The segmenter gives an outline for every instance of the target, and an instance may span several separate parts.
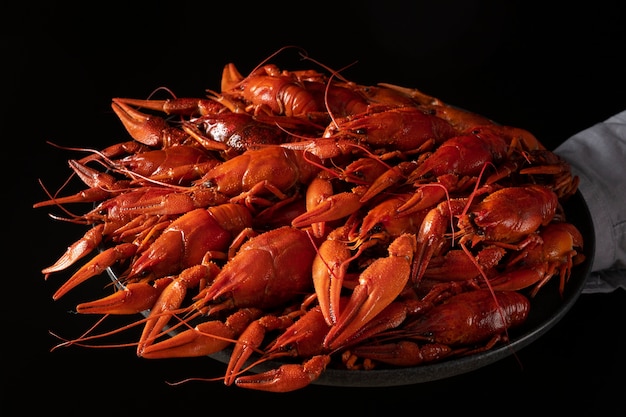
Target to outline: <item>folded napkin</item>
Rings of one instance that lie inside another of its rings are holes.
[[[609,292],[621,287],[626,290],[626,110],[600,123],[594,125],[572,136],[554,150],[571,165],[572,172],[580,178],[579,189],[590,211],[595,232],[596,248],[591,274],[586,283],[583,293]]]

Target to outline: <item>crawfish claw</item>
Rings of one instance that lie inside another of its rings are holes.
[[[78,313],[85,314],[118,314],[122,315],[127,314],[135,314],[152,308],[157,299],[164,287],[163,284],[170,280],[168,278],[164,278],[156,281],[154,286],[144,282],[129,283],[121,290],[100,299],[79,304],[76,309]]]
[[[394,240],[388,247],[389,257],[377,259],[365,269],[359,278],[359,283],[355,288],[347,304],[343,309],[334,327],[331,328],[324,341],[325,347],[332,349],[342,346],[358,333],[361,328],[368,323],[390,304],[401,292],[405,287],[409,279],[413,257],[416,245],[415,236],[411,234],[403,234]]]
[[[92,277],[100,274],[108,268],[118,261],[128,259],[136,254],[137,246],[131,243],[123,243],[103,251],[97,255],[82,267],[55,292],[52,299],[56,300],[81,283]]]
[[[42,270],[42,273],[46,275],[46,277],[51,273],[60,271],[67,268],[86,255],[90,253],[102,242],[104,228],[104,224],[99,225],[89,229],[83,237],[69,247],[63,255],[52,265]]]
[[[362,205],[359,201],[359,195],[351,192],[347,192],[331,196],[321,201],[318,205],[293,219],[291,226],[301,228],[316,223],[326,222],[340,219],[348,216],[360,209]]]
[[[288,392],[297,390],[305,387],[318,378],[330,362],[330,357],[326,355],[314,356],[302,365],[292,364],[283,365],[277,369],[254,375],[238,377],[235,381],[235,384],[240,387],[271,392]]]
[[[141,353],[142,357],[150,359],[156,359],[180,357],[194,357],[210,355],[226,348],[232,343],[232,339],[235,335],[234,331],[218,320],[201,323],[193,329],[189,329],[175,335],[175,336],[145,347]]]

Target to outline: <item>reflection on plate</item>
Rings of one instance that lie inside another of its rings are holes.
[[[583,236],[585,261],[573,268],[570,279],[561,298],[558,289],[558,279],[552,279],[531,301],[531,310],[525,324],[509,332],[510,343],[499,346],[488,351],[461,358],[451,359],[436,363],[403,368],[391,368],[368,370],[350,370],[328,369],[312,384],[331,386],[356,387],[380,387],[406,385],[427,382],[446,378],[470,372],[500,360],[518,351],[543,335],[562,319],[578,299],[590,270],[595,249],[595,237],[591,217],[586,204],[581,194],[578,192],[563,204],[567,220],[578,228]],[[252,372],[262,372],[279,367],[282,363],[269,361],[252,368]],[[228,363],[231,350],[227,349],[209,356],[223,363]],[[112,279],[117,282],[115,274],[109,270]]]

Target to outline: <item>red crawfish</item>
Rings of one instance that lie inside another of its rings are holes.
[[[293,190],[295,186],[307,184],[320,169],[318,164],[312,163],[300,152],[294,151],[277,146],[269,146],[259,149],[249,150],[217,166],[195,182],[195,188],[204,189],[211,189],[232,199],[231,201],[259,202],[264,203],[263,197],[272,196],[282,199],[287,197],[286,193]]]
[[[155,110],[167,104],[173,106],[177,101],[140,100],[116,98],[112,101],[117,114],[133,138],[140,143],[156,147],[169,147],[182,144],[195,145],[205,150],[221,153],[227,160],[248,149],[269,144],[278,144],[289,140],[291,134],[286,131],[301,134],[312,134],[321,132],[321,127],[284,117],[274,117],[262,114],[256,116],[246,113],[234,112],[213,101],[219,108],[213,108],[211,112],[205,105],[200,115],[191,117],[191,113],[179,121],[168,121],[157,116],[144,114],[129,106],[134,105]],[[179,110],[182,115],[186,113]]]
[[[260,64],[244,78],[233,64],[229,62],[223,70],[220,94],[211,92],[211,97],[226,106],[234,112],[247,112],[257,115],[261,113],[284,116],[288,118],[295,118],[325,125],[334,117],[341,117],[366,111],[371,102],[354,83],[347,82],[334,70],[332,78],[315,70],[288,71],[280,70],[275,64]],[[344,81],[334,81],[334,77]]]
[[[299,229],[285,226],[265,232],[253,237],[241,245],[235,256],[230,259],[211,280],[210,284],[194,297],[195,301],[190,308],[206,316],[219,316],[221,311],[234,311],[244,308],[257,308],[264,311],[290,302],[296,297],[309,293],[311,289],[311,265],[315,249],[307,233]],[[154,313],[154,319],[145,326],[150,330],[145,330],[139,348],[140,352],[148,348],[160,334],[171,315],[163,314],[168,310],[175,310],[179,307],[181,298],[180,291],[186,291],[186,286],[182,286],[174,293],[168,296],[177,300],[173,305],[170,298],[165,298],[157,303],[163,307],[157,309],[159,313]],[[178,349],[179,341],[174,338],[150,347],[149,352],[160,351],[160,355],[166,355],[166,351],[171,348]],[[207,349],[189,344],[185,341],[185,349],[192,351]],[[207,340],[199,338],[194,343],[203,343]]]
[[[360,345],[353,348],[350,352],[359,357],[398,366],[414,366],[429,361],[433,362],[452,356],[467,355],[491,349],[497,342],[505,342],[509,340],[508,331],[517,327],[526,322],[530,309],[530,303],[527,297],[516,291],[492,291],[486,289],[465,291],[452,296],[441,303],[405,322],[402,328],[387,335],[381,335],[381,342]],[[398,342],[389,341],[395,337],[401,338]]]
[[[494,343],[494,339],[501,340],[507,337],[507,331],[524,323],[529,314],[530,304],[528,298],[519,292],[509,291],[496,291],[495,293],[488,289],[462,292],[451,297],[411,323],[407,323],[404,329],[414,336],[422,336],[427,340],[452,346],[470,346],[483,342]]]
[[[137,152],[118,159],[108,158],[128,149],[128,146],[120,145],[121,149],[110,149],[96,153],[93,158],[88,157],[77,160],[68,160],[73,172],[89,187],[71,195],[58,196],[33,204],[35,208],[55,205],[60,206],[81,203],[102,203],[99,207],[83,216],[75,218],[74,222],[83,221],[88,224],[105,217],[101,212],[123,207],[129,210],[140,199],[145,199],[157,192],[160,196],[169,193],[174,186],[189,186],[193,180],[198,179],[212,168],[220,164],[220,161],[208,154],[205,150],[193,145],[179,145],[161,149],[148,149],[140,148]],[[86,164],[97,160],[107,171],[102,172],[86,165]],[[141,213],[137,212],[132,214],[147,214],[149,209]],[[217,201],[214,197],[212,201]]]
[[[583,247],[583,237],[575,225],[565,222],[552,222],[539,229],[537,233],[529,234],[527,238],[519,244],[519,252],[508,261],[505,270],[489,279],[489,283],[480,283],[484,286],[488,285],[495,289],[502,290],[521,290],[532,287],[530,295],[535,296],[540,289],[555,275],[559,277],[559,293],[563,295],[565,286],[569,279],[572,267],[582,262],[586,258],[581,251]]]
[[[86,280],[103,272],[117,262],[128,260],[138,255],[137,259],[132,262],[128,279],[133,279],[149,275],[153,278],[159,278],[171,274],[175,274],[188,267],[199,264],[207,254],[227,251],[235,236],[252,224],[251,214],[243,205],[229,204],[193,210],[180,216],[167,225],[153,242],[139,254],[139,246],[137,242],[122,243],[103,250],[83,265],[58,289],[52,298],[57,299]],[[47,274],[65,269],[94,249],[100,236],[92,237],[89,231],[89,235],[69,247],[65,254],[53,265],[42,272]]]
[[[118,219],[127,221],[139,215],[149,214],[154,215],[173,215],[182,214],[197,208],[204,208],[229,202],[243,202],[251,208],[256,205],[267,206],[274,204],[267,199],[286,199],[289,192],[296,191],[298,186],[306,184],[320,169],[316,163],[312,163],[299,152],[293,151],[277,146],[271,146],[247,151],[215,166],[187,187],[170,184],[147,185],[122,189],[115,193],[103,193],[109,196],[92,210],[80,218],[89,224],[99,221],[107,221]],[[84,199],[82,195],[72,196],[72,201]],[[102,199],[102,190],[98,190],[97,198]]]
[[[372,152],[399,151],[405,153],[409,151],[416,152],[454,136],[456,132],[451,125],[447,122],[413,107],[398,107],[396,108],[378,108],[352,116],[338,119],[329,124],[321,138],[287,143],[282,146],[306,151],[323,159],[330,158],[362,152],[362,147]]]
[[[450,238],[458,239],[458,244],[464,246],[469,243],[470,248],[481,242],[503,244],[517,243],[526,236],[535,232],[541,225],[546,225],[552,221],[558,208],[558,199],[555,193],[548,188],[536,185],[503,188],[488,194],[481,200],[473,203],[473,196],[468,199],[445,200],[427,213],[417,235],[417,252],[413,279],[418,282],[423,275],[432,256],[445,245],[452,245]]]
[[[223,73],[221,90],[220,94],[213,93],[213,98],[223,104],[234,112],[247,112],[253,114],[265,113],[272,115],[282,115],[288,117],[308,118],[317,115],[325,121],[327,117],[322,102],[317,101],[312,93],[306,89],[299,79],[297,73],[282,72],[273,64],[263,65],[254,70],[247,77],[243,77],[232,63],[225,65]]]

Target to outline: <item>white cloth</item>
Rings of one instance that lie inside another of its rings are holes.
[[[591,274],[586,283],[583,293],[609,292],[621,287],[626,290],[626,110],[606,120],[576,134],[557,147],[554,152],[566,160],[571,166],[572,172],[580,178],[579,189],[589,208],[595,231],[596,248]]]

